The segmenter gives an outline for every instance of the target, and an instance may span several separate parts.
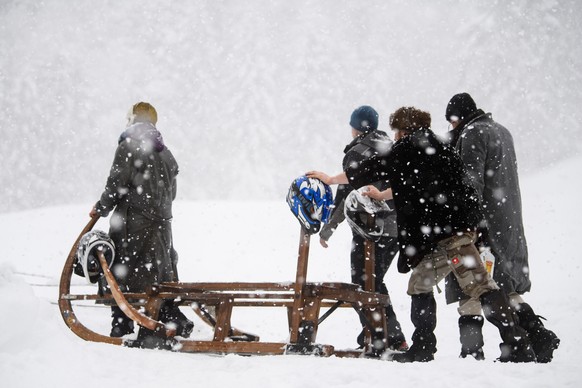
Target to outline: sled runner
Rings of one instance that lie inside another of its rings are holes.
[[[93,228],[99,217],[95,216],[89,221],[73,245],[65,263],[60,280],[58,304],[65,323],[76,335],[85,340],[134,347],[159,348],[182,352],[197,353],[260,355],[295,354],[307,354],[325,356],[357,357],[373,353],[372,344],[387,343],[385,309],[390,303],[389,296],[374,293],[374,243],[367,244],[366,270],[367,279],[364,291],[352,283],[310,283],[306,281],[307,275],[310,235],[302,226],[301,230],[295,283],[246,283],[242,282],[206,283],[170,282],[162,283],[143,293],[123,293],[110,269],[106,256],[100,249],[96,251],[101,272],[110,288],[112,294],[98,295],[96,286],[93,294],[71,294],[71,281],[74,270],[77,248],[82,237]],[[286,309],[289,329],[288,342],[262,342],[259,336],[242,331],[231,325],[232,309],[240,307],[278,307]],[[111,337],[99,333],[84,325],[78,318],[74,310],[75,302],[92,301],[98,304],[117,304],[125,314],[139,326],[138,340]],[[316,342],[317,332],[324,321],[339,307],[352,307],[366,324],[366,347],[361,350],[337,350],[332,344],[320,344]],[[213,328],[212,340],[185,339],[176,335],[175,328],[158,321],[159,310],[165,301],[172,301],[181,306],[190,306],[201,321]],[[155,339],[151,341],[143,340],[144,336]]]

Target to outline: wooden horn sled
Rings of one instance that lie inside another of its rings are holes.
[[[180,352],[226,354],[263,355],[303,354],[320,356],[365,357],[377,358],[387,343],[385,308],[390,304],[389,295],[374,293],[374,243],[366,242],[366,269],[367,280],[364,289],[352,283],[310,283],[306,281],[307,275],[310,235],[301,227],[295,283],[263,283],[227,282],[202,283],[174,282],[162,283],[143,293],[126,293],[122,292],[102,253],[97,253],[102,274],[112,293],[100,296],[95,285],[93,293],[72,293],[71,288],[77,248],[82,237],[93,228],[99,217],[91,218],[73,245],[65,263],[60,280],[58,304],[64,321],[71,331],[84,340],[131,347],[157,348]],[[108,306],[117,305],[139,328],[138,339],[143,332],[156,340],[148,341],[112,337],[97,332],[80,321],[73,307],[88,303]],[[365,347],[360,350],[338,350],[331,344],[319,344],[316,340],[320,326],[337,308],[352,308],[366,325]],[[287,313],[288,333],[282,333],[281,338],[288,338],[287,342],[263,342],[258,335],[245,332],[231,326],[232,309],[241,308],[285,308]],[[212,338],[194,339],[176,336],[175,329],[157,320],[160,308],[164,301],[170,301],[192,309],[196,316],[213,331]]]

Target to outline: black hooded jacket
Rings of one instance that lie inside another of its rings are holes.
[[[424,256],[431,253],[437,246],[437,242],[456,233],[476,229],[483,217],[477,193],[470,181],[459,156],[453,149],[439,141],[431,129],[419,129],[396,142],[388,154],[375,160],[371,159],[357,165],[349,166],[346,172],[351,185],[356,188],[383,179],[388,179],[392,186],[397,215],[399,248],[400,252],[398,267],[400,272],[405,273],[417,266]]]

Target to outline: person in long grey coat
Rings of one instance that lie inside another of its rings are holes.
[[[553,351],[559,346],[559,340],[554,333],[546,329],[532,309],[523,299],[522,295],[530,290],[531,286],[527,247],[522,218],[522,207],[516,156],[512,135],[505,127],[494,121],[491,114],[478,109],[472,97],[466,93],[461,93],[452,97],[446,108],[446,118],[451,124],[453,129],[450,134],[451,142],[459,153],[479,195],[485,217],[485,226],[480,244],[481,250],[489,250],[495,258],[493,278],[508,297],[519,318],[520,324],[527,331],[538,362],[550,362],[553,356]],[[463,294],[453,277],[448,277],[446,284],[446,296],[449,303],[459,301],[459,324],[462,344],[461,357],[465,357],[470,354],[479,359],[484,358],[482,349],[483,341],[481,331],[483,321],[480,302]]]
[[[139,102],[133,106],[128,115],[128,126],[120,137],[105,188],[99,200],[90,213],[91,216],[99,215],[105,218],[112,211],[109,234],[115,245],[116,251],[116,259],[111,269],[123,292],[146,292],[152,285],[170,281],[177,281],[177,254],[173,247],[171,223],[172,217],[172,203],[176,196],[177,188],[176,177],[178,173],[178,165],[172,153],[164,143],[161,133],[156,129],[157,113],[149,103]],[[177,306],[166,303],[160,313],[160,320],[165,321],[177,321],[179,335],[188,336],[192,325],[180,312]],[[112,306],[113,318],[111,336],[118,337],[133,332],[133,322],[116,306]],[[108,293],[107,284],[102,278],[100,284],[100,292]]]

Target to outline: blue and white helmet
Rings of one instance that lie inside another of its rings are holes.
[[[310,234],[314,234],[318,232],[322,222],[327,223],[329,219],[332,203],[333,205],[333,195],[330,187],[318,179],[301,176],[293,181],[287,195],[287,202],[294,216],[298,219],[305,230]]]

